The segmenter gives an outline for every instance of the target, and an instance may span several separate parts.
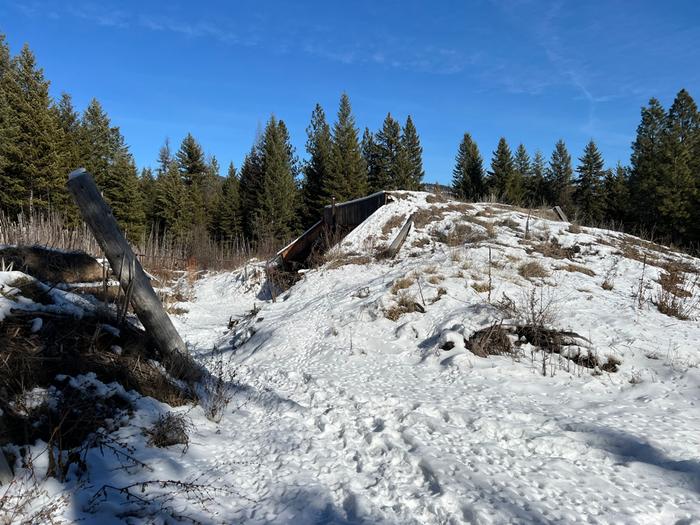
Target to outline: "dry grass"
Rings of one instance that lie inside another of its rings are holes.
[[[394,215],[383,225],[382,230],[382,235],[386,237],[390,232],[397,228],[401,227],[406,221],[406,217],[402,215]]]
[[[476,282],[471,284],[471,286],[475,291],[479,293],[483,293],[491,291],[492,289],[488,282]]]
[[[447,295],[447,291],[444,287],[440,287],[437,289],[436,296],[431,301],[431,303],[434,303],[438,301],[445,295]]]
[[[520,231],[520,227],[519,223],[510,218],[511,217],[498,221],[495,223],[497,226],[504,227],[508,228],[514,231],[518,232]]]
[[[612,279],[606,277],[606,279],[602,282],[601,286],[604,290],[609,291],[613,289],[614,287],[614,281],[612,281]]]
[[[659,278],[660,289],[653,301],[661,313],[673,317],[683,320],[691,319],[698,309],[699,301],[694,299],[694,294],[696,290],[700,288],[700,277],[696,276],[692,281],[689,277],[690,274],[683,271],[685,267],[681,265],[667,264],[664,272],[662,272]]]
[[[568,264],[556,269],[563,270],[569,272],[576,272],[584,274],[592,277],[596,275],[594,271],[590,269],[580,265],[572,264]]]
[[[564,247],[559,244],[555,237],[551,239],[552,240],[532,244],[530,249],[526,251],[529,254],[536,252],[542,254],[543,256],[555,259],[569,259],[574,257],[578,250],[576,246],[568,247]]]
[[[472,211],[475,209],[472,205],[466,203],[456,202],[451,202],[446,206],[440,209],[443,214],[454,212],[465,213]]]
[[[396,321],[405,314],[424,310],[416,301],[414,296],[404,291],[403,291],[397,296],[397,301],[395,305],[385,310],[385,317],[393,321]]]
[[[164,270],[183,270],[192,269],[231,270],[239,267],[252,258],[266,259],[273,255],[280,247],[280,241],[268,238],[254,243],[238,238],[224,242],[220,242],[212,238],[205,227],[192,229],[180,238],[176,238],[167,232],[161,234],[155,230],[139,238],[130,238],[129,240],[141,264],[151,273]],[[79,251],[96,257],[101,256],[102,251],[89,229],[81,221],[74,226],[66,224],[58,214],[35,214],[31,216],[20,215],[11,219],[0,210],[0,245],[21,246],[40,246],[67,251]]]
[[[413,247],[422,248],[431,243],[431,240],[427,237],[422,237],[413,241],[412,245]]]
[[[391,287],[391,292],[394,294],[398,294],[400,290],[404,290],[408,288],[414,283],[415,279],[410,276],[400,278],[394,281]]]
[[[519,267],[518,272],[521,276],[527,279],[545,278],[549,276],[549,272],[539,263],[535,261],[531,261],[523,264]]]
[[[457,223],[451,229],[446,232],[440,231],[433,233],[437,241],[452,247],[463,246],[461,245],[478,243],[492,237],[489,233],[489,229],[486,227],[487,233],[479,232],[467,224],[463,223]]]
[[[363,265],[371,263],[373,258],[367,255],[353,254],[346,254],[342,253],[340,254],[334,254],[330,256],[325,266],[329,269],[336,269],[348,265]]]
[[[442,275],[433,275],[428,278],[428,282],[431,284],[436,285],[440,283],[445,279]]]
[[[427,208],[422,208],[413,214],[413,221],[415,229],[420,229],[431,223],[442,219],[441,209],[436,207],[431,207]]]
[[[426,202],[430,204],[443,203],[448,202],[448,200],[445,196],[437,194],[431,194],[426,197]]]

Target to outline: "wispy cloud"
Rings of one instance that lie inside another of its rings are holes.
[[[67,3],[60,8],[53,9],[41,0],[31,0],[12,4],[16,10],[30,17],[44,17],[51,13],[53,18],[74,18],[117,29],[139,29],[156,32],[170,33],[190,38],[210,39],[228,45],[263,48],[278,54],[302,53],[317,58],[348,65],[372,64],[380,67],[435,74],[452,74],[459,73],[479,61],[482,55],[478,52],[463,53],[460,49],[417,42],[410,39],[380,36],[368,41],[362,39],[344,38],[329,31],[327,27],[298,21],[288,21],[271,29],[265,20],[238,25],[230,20],[189,19],[183,14],[176,15],[160,12],[133,12],[114,7],[87,2]]]

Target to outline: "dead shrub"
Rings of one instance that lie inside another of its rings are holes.
[[[545,278],[549,276],[549,272],[539,263],[535,261],[531,261],[523,264],[519,267],[518,271],[521,276],[527,279]]]
[[[569,272],[575,272],[584,274],[592,277],[596,275],[594,271],[590,269],[580,265],[568,264],[557,269],[562,270]]]
[[[430,284],[436,285],[443,281],[444,277],[440,275],[433,275],[427,279]]]
[[[31,468],[17,476],[2,488],[0,495],[0,525],[28,525],[43,524],[52,525],[66,522],[61,517],[62,511],[69,503],[69,494],[65,493],[49,498],[49,494],[39,483],[34,473]],[[37,504],[43,500],[42,505]]]
[[[466,347],[475,355],[479,357],[487,357],[490,355],[503,355],[512,353],[512,344],[507,332],[502,327],[500,323],[494,323],[493,325],[473,333],[466,342]]]
[[[183,445],[185,451],[189,445],[189,434],[194,428],[192,422],[185,414],[169,412],[168,413],[160,415],[158,419],[150,428],[145,431],[148,438],[149,445],[163,448],[175,445]]]

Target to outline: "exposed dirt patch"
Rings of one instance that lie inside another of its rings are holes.
[[[8,247],[0,249],[0,260],[4,260],[6,266],[12,264],[14,270],[21,271],[42,281],[53,283],[60,283],[97,282],[102,280],[102,266],[92,257],[82,252],[60,252],[37,246]]]

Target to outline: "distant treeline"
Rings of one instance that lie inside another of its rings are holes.
[[[421,189],[424,176],[420,138],[410,115],[402,126],[388,113],[380,130],[374,133],[366,128],[361,136],[356,126],[348,96],[342,94],[335,122],[330,124],[320,104],[313,109],[307,132],[307,161],[298,159],[284,121],[271,117],[237,170],[231,163],[222,177],[217,159],[206,155],[198,141],[189,133],[174,152],[167,139],[159,153],[156,168],[145,168],[139,173],[119,128],[113,125],[98,101],[93,99],[82,113],[77,113],[68,94],[55,101],[49,96],[49,84],[27,45],[14,57],[0,34],[0,208],[7,214],[52,212],[62,215],[68,225],[78,222],[78,215],[65,190],[66,173],[81,165],[92,173],[123,228],[134,241],[151,232],[180,239],[207,235],[219,241],[272,239],[285,240],[317,221],[323,207],[334,200],[340,202],[383,189]],[[654,98],[643,111],[630,165],[607,169],[593,140],[586,147],[575,170],[564,142],[559,140],[548,162],[538,150],[531,159],[522,143],[513,155],[504,137],[493,154],[490,171],[485,171],[478,147],[467,132],[458,148],[452,188],[462,198],[473,201],[491,194],[508,203],[524,205],[558,204],[585,223],[613,222],[633,229],[642,227],[682,244],[696,244],[700,238],[700,118],[695,104],[689,94],[682,89],[668,112]]]
[[[491,170],[485,171],[479,150],[469,134],[465,134],[460,145],[453,174],[453,189],[462,198],[469,200],[481,198],[484,194],[492,194],[504,202],[531,206],[540,204],[559,205],[570,215],[587,224],[611,224],[635,231],[642,229],[661,238],[696,248],[700,240],[700,112],[687,90],[680,90],[668,111],[653,97],[641,112],[641,119],[633,145],[630,166],[617,165],[614,169],[606,168],[601,154],[593,140],[587,144],[574,171],[571,157],[563,140],[558,141],[547,163],[539,150],[531,159],[522,143],[513,155],[505,138],[501,138],[491,160]]]

